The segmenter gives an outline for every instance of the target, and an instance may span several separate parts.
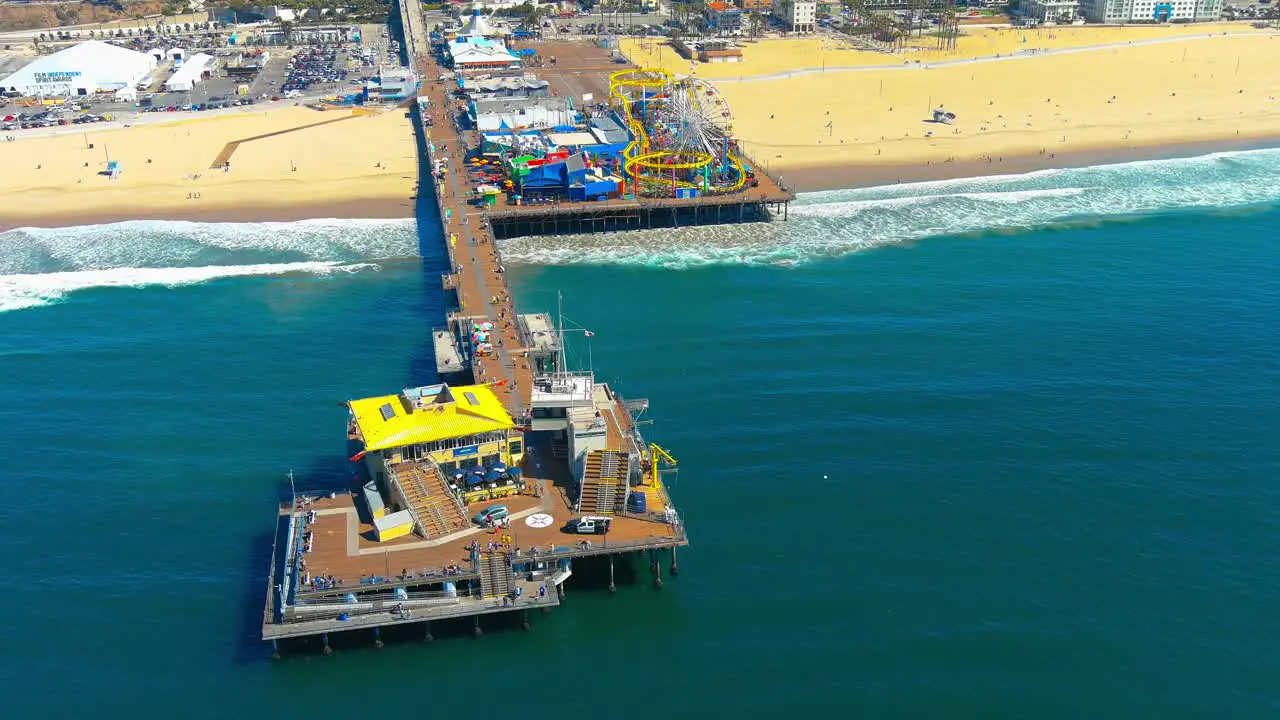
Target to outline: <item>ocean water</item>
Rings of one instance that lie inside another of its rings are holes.
[[[534,619],[532,630],[389,644],[382,652],[351,642],[331,658],[302,653],[273,664],[258,639],[274,499],[291,469],[305,488],[344,479],[343,400],[434,379],[427,331],[444,309],[437,279],[444,251],[434,228],[398,220],[243,225],[144,223],[0,233],[0,456],[5,457],[0,516],[7,582],[0,633],[12,717],[115,717],[145,709],[191,717],[404,712],[556,713],[607,706],[609,716],[1048,717],[1271,717],[1280,713],[1280,597],[1273,558],[1280,539],[1280,243],[1280,151],[1256,152],[804,196],[786,223],[615,236],[511,239],[505,247],[516,295],[526,309],[551,309],[563,291],[566,316],[596,332],[575,354],[628,396],[651,398],[649,437],[673,451],[683,468],[674,491],[693,536],[679,576],[658,593],[642,583],[617,592],[571,591],[564,607]]]

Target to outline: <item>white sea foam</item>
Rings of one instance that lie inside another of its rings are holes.
[[[759,264],[790,265],[892,243],[903,243],[936,236],[1031,229],[1054,224],[1102,220],[1183,211],[1280,204],[1280,148],[1216,153],[1195,158],[1152,160],[1080,168],[1044,170],[1020,175],[990,176],[803,194],[791,205],[789,222],[594,235],[515,238],[501,244],[508,261],[544,264],[623,264],[682,268],[713,264]]]
[[[35,307],[56,302],[72,292],[90,288],[160,286],[179,286],[206,282],[229,277],[278,275],[299,273],[316,274],[349,273],[379,269],[378,265],[371,263],[342,264],[335,262],[301,262],[293,263],[200,267],[162,268],[114,268],[110,269],[30,274],[0,275],[0,312]]]
[[[58,228],[21,228],[0,234],[0,274],[19,274],[119,268],[180,267],[320,261],[346,262],[418,256],[416,220],[347,220],[323,219],[296,222],[236,223],[210,223],[175,221],[133,221],[109,224]]]
[[[62,299],[69,293],[89,288],[156,285],[179,286],[230,277],[295,273],[322,274],[360,271],[379,267],[369,262],[419,256],[416,220],[319,220],[282,223],[208,223],[169,221],[138,221],[59,228],[21,228],[0,234],[0,311],[40,306]]]

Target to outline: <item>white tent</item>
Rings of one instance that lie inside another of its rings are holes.
[[[211,71],[215,62],[215,57],[204,53],[198,53],[190,58],[166,81],[164,86],[166,90],[176,92],[184,92],[191,91],[195,85],[203,79],[203,74],[207,71]]]
[[[519,58],[502,44],[482,37],[466,36],[448,42],[448,50],[455,69],[462,70],[475,66],[486,68],[505,67],[519,64]]]
[[[98,41],[88,41],[36,60],[9,76],[0,80],[0,89],[17,91],[27,95],[62,96],[88,95],[100,91],[112,91],[134,86],[155,68],[156,62],[152,56]]]
[[[500,35],[508,34],[506,30],[493,27],[483,16],[480,10],[475,10],[470,18],[459,34],[477,37],[496,37]]]

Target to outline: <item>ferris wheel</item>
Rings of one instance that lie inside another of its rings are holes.
[[[676,151],[693,152],[704,152],[716,156],[723,155],[725,143],[732,135],[732,117],[728,103],[711,83],[697,78],[684,78],[672,84],[667,100],[658,113],[658,121],[667,133],[667,145]]]

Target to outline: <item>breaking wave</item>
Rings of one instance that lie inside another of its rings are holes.
[[[0,312],[40,306],[61,300],[69,293],[87,288],[162,286],[173,287],[232,277],[295,274],[326,274],[380,269],[378,265],[371,263],[342,264],[334,262],[289,263],[228,266],[167,268],[123,268],[35,274],[0,275]]]
[[[680,268],[717,264],[791,265],[880,246],[941,236],[991,232],[1015,232],[1052,226],[1181,212],[1280,204],[1280,148],[1217,153],[1193,158],[1142,161],[1071,169],[1044,170],[1021,175],[1005,175],[802,194],[789,210],[789,222],[671,229],[598,235],[523,237],[501,242],[506,261],[545,264],[619,264]]]
[[[376,270],[380,266],[370,261],[412,257],[419,255],[416,222],[411,220],[316,220],[282,223],[206,223],[171,221],[139,221],[50,229],[25,227],[0,234],[0,312],[42,306],[62,299],[72,292],[91,288],[187,285],[231,277],[306,274],[322,275]]]

